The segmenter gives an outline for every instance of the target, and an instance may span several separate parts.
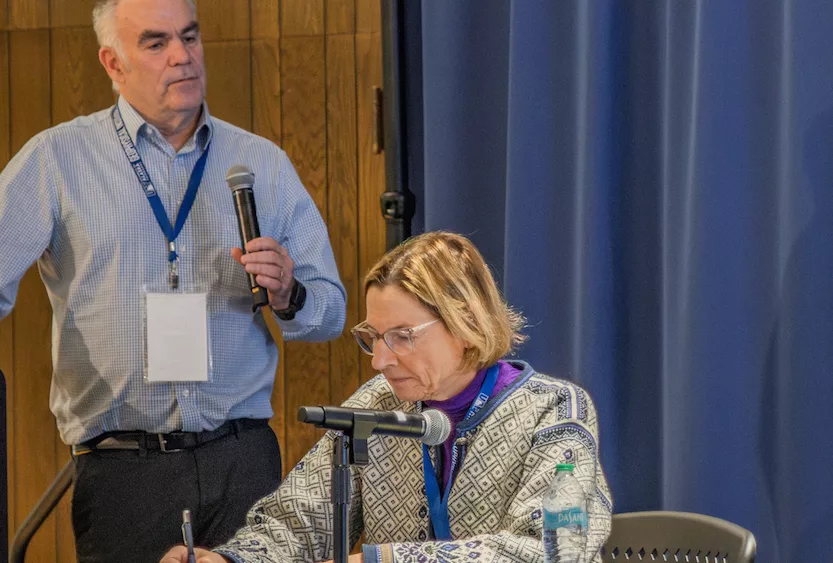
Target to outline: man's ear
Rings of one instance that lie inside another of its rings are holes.
[[[102,47],[99,51],[99,60],[113,82],[120,84],[124,82],[125,66],[123,62],[112,47]]]

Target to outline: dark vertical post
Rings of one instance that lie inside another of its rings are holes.
[[[7,456],[8,450],[7,443],[6,386],[6,380],[1,370],[0,372],[0,554],[8,554],[8,489]]]
[[[402,49],[404,33],[403,0],[382,0],[382,39],[384,86],[383,108],[386,190],[381,197],[382,214],[386,222],[386,243],[388,251],[411,235],[411,219],[414,213],[414,197],[408,188],[407,177],[407,164],[405,146],[405,118],[402,97],[404,88],[402,71],[404,54]]]

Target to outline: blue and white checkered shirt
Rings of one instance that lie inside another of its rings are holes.
[[[263,319],[251,312],[252,299],[245,270],[231,258],[230,248],[241,246],[232,195],[225,181],[226,171],[235,164],[247,165],[255,174],[254,192],[261,234],[284,244],[295,263],[295,275],[307,288],[306,305],[291,322],[278,320],[285,338],[321,341],[339,336],[344,326],[346,295],[340,280],[324,222],[285,153],[269,141],[210,116],[205,105],[197,132],[178,153],[122,98],[118,107],[170,218],[175,218],[195,162],[211,142],[205,173],[189,217],[177,239],[180,288],[207,293],[210,358],[209,382],[145,383],[143,291],[168,291],[168,245],[138,180],[123,151],[111,119],[112,108],[56,126],[33,137],[0,174],[0,319],[11,312],[22,275],[36,260],[53,308],[52,351],[54,368],[50,402],[63,441],[75,445],[109,430],[140,430],[155,432],[211,430],[231,418],[271,418],[270,396],[279,355]]]

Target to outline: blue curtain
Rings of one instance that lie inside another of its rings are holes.
[[[618,512],[654,509],[696,511],[732,520],[756,533],[760,563],[829,562],[833,533],[833,227],[833,2],[806,0],[580,0],[410,0],[405,23],[411,31],[406,87],[411,188],[419,197],[415,230],[450,229],[471,236],[492,266],[509,302],[527,314],[530,340],[519,354],[541,371],[573,379],[590,390],[602,416],[601,451]]]

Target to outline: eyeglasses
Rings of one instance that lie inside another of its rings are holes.
[[[400,357],[409,354],[414,351],[414,337],[428,327],[439,321],[439,318],[411,328],[403,328],[391,329],[380,335],[380,334],[363,322],[350,330],[362,350],[369,355],[373,356],[375,344],[380,337],[383,340],[390,350]]]

